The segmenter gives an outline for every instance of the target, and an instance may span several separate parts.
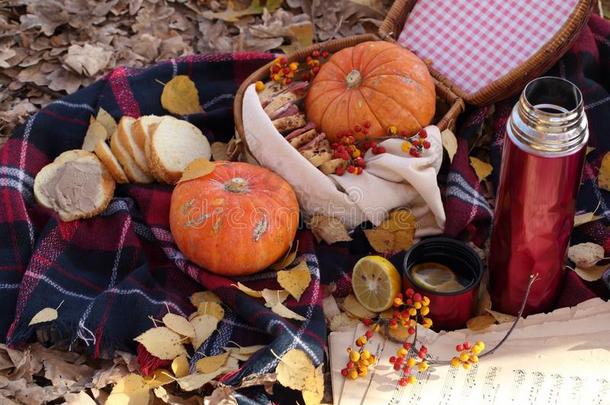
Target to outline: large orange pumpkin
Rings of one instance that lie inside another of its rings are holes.
[[[175,188],[172,195],[170,211],[170,225],[173,236],[179,248],[188,259],[214,273],[231,276],[247,275],[263,270],[276,261],[287,251],[295,236],[298,225],[299,208],[296,196],[290,185],[278,175],[265,168],[244,163],[217,162],[213,171],[207,175],[180,183]]]
[[[361,131],[354,134],[361,141],[365,136],[376,137],[387,135],[390,125],[411,135],[430,123],[435,113],[436,100],[434,83],[425,64],[411,52],[395,44],[383,41],[362,42],[354,47],[345,48],[332,55],[328,61],[324,63],[312,83],[305,100],[305,105],[308,118],[332,141],[336,139],[338,133],[348,130],[352,130],[366,122],[370,124],[367,136]]]

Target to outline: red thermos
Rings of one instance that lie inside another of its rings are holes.
[[[504,141],[500,179],[497,193],[489,260],[491,295],[494,309],[504,313],[516,315],[522,303],[531,274],[538,274],[538,279],[533,285],[524,310],[524,315],[546,311],[552,308],[562,283],[567,249],[574,220],[576,197],[581,179],[588,137],[588,129],[581,93],[575,85],[564,79],[553,77],[541,77],[531,82],[526,86],[507,123],[507,132]]]

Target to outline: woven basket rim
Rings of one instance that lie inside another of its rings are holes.
[[[236,132],[237,144],[229,158],[230,160],[234,160],[243,149],[253,157],[248,147],[244,132],[242,108],[243,99],[245,92],[249,85],[257,81],[268,79],[270,65],[274,62],[269,62],[254,72],[243,81],[238,90],[234,99],[233,110]],[[289,62],[302,60],[314,50],[327,50],[331,52],[355,45],[362,42],[371,41],[380,41],[381,39],[375,34],[362,34],[353,36],[331,40],[309,46],[286,55]],[[465,105],[461,98],[442,82],[433,77],[437,96],[441,97],[450,106],[447,111],[435,125],[442,130],[455,127],[457,118],[461,112],[465,109]]]
[[[594,0],[579,0],[572,14],[557,33],[541,48],[521,65],[495,81],[473,93],[467,93],[437,71],[433,65],[428,67],[432,75],[447,86],[467,103],[479,106],[488,104],[505,98],[516,93],[528,82],[546,71],[566,52],[581,30],[587,22],[594,4]],[[380,38],[396,40],[417,0],[395,0],[378,31]]]

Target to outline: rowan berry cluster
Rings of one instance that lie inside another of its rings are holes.
[[[478,356],[485,348],[485,344],[481,341],[477,341],[474,345],[470,346],[469,342],[465,342],[456,346],[456,351],[460,354],[451,359],[450,365],[455,368],[461,365],[464,369],[468,370],[473,366],[471,365],[477,364],[479,360]]]
[[[285,85],[292,83],[299,66],[299,62],[293,62],[289,63],[287,56],[278,56],[273,62],[270,68],[270,76],[272,80],[281,83]]]
[[[414,157],[420,157],[425,149],[429,149],[431,147],[431,143],[427,139],[428,134],[423,127],[418,133],[410,137],[406,136],[406,132],[402,131],[399,132],[399,135],[408,138],[402,145],[402,150],[410,155]]]
[[[362,322],[369,327],[365,334],[356,339],[356,348],[348,347],[347,350],[349,357],[346,367],[341,370],[341,374],[345,377],[351,379],[355,379],[366,376],[368,373],[369,367],[375,365],[377,361],[377,357],[364,347],[373,336],[375,332],[379,331],[380,327],[378,323],[374,323],[370,320],[366,319]]]
[[[415,293],[413,289],[407,288],[404,294],[400,293],[394,298],[393,305],[394,308],[393,315],[389,322],[390,329],[396,329],[399,327],[407,328],[408,334],[411,335],[415,334],[418,318],[421,318],[421,325],[425,328],[430,328],[433,320],[426,316],[431,312],[429,306],[430,302],[429,298],[418,293]]]
[[[306,63],[308,67],[308,71],[304,73],[303,80],[311,80],[316,76],[320,69],[321,63],[324,63],[320,59],[320,57],[324,59],[328,59],[329,55],[329,51],[324,51],[314,50],[310,55],[306,57]]]
[[[364,154],[369,150],[375,155],[380,154],[385,152],[385,147],[377,145],[376,141],[365,141],[360,143],[356,143],[356,136],[360,134],[368,134],[371,124],[368,120],[360,124],[356,124],[352,129],[342,131],[337,134],[337,141],[332,143],[331,146],[333,153],[333,159],[342,159],[346,161],[346,165],[335,168],[335,174],[342,176],[346,172],[358,175],[362,173],[366,165],[364,158]]]

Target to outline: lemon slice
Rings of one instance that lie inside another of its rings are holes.
[[[392,263],[380,256],[366,256],[359,260],[354,267],[352,275],[352,286],[356,297],[361,304],[367,309],[374,312],[381,312],[391,307],[395,296],[399,293],[401,286],[401,279],[400,275]]]
[[[411,268],[411,275],[416,284],[421,287],[436,292],[455,292],[464,289],[464,286],[459,283],[454,272],[446,266],[436,263],[422,263]]]

